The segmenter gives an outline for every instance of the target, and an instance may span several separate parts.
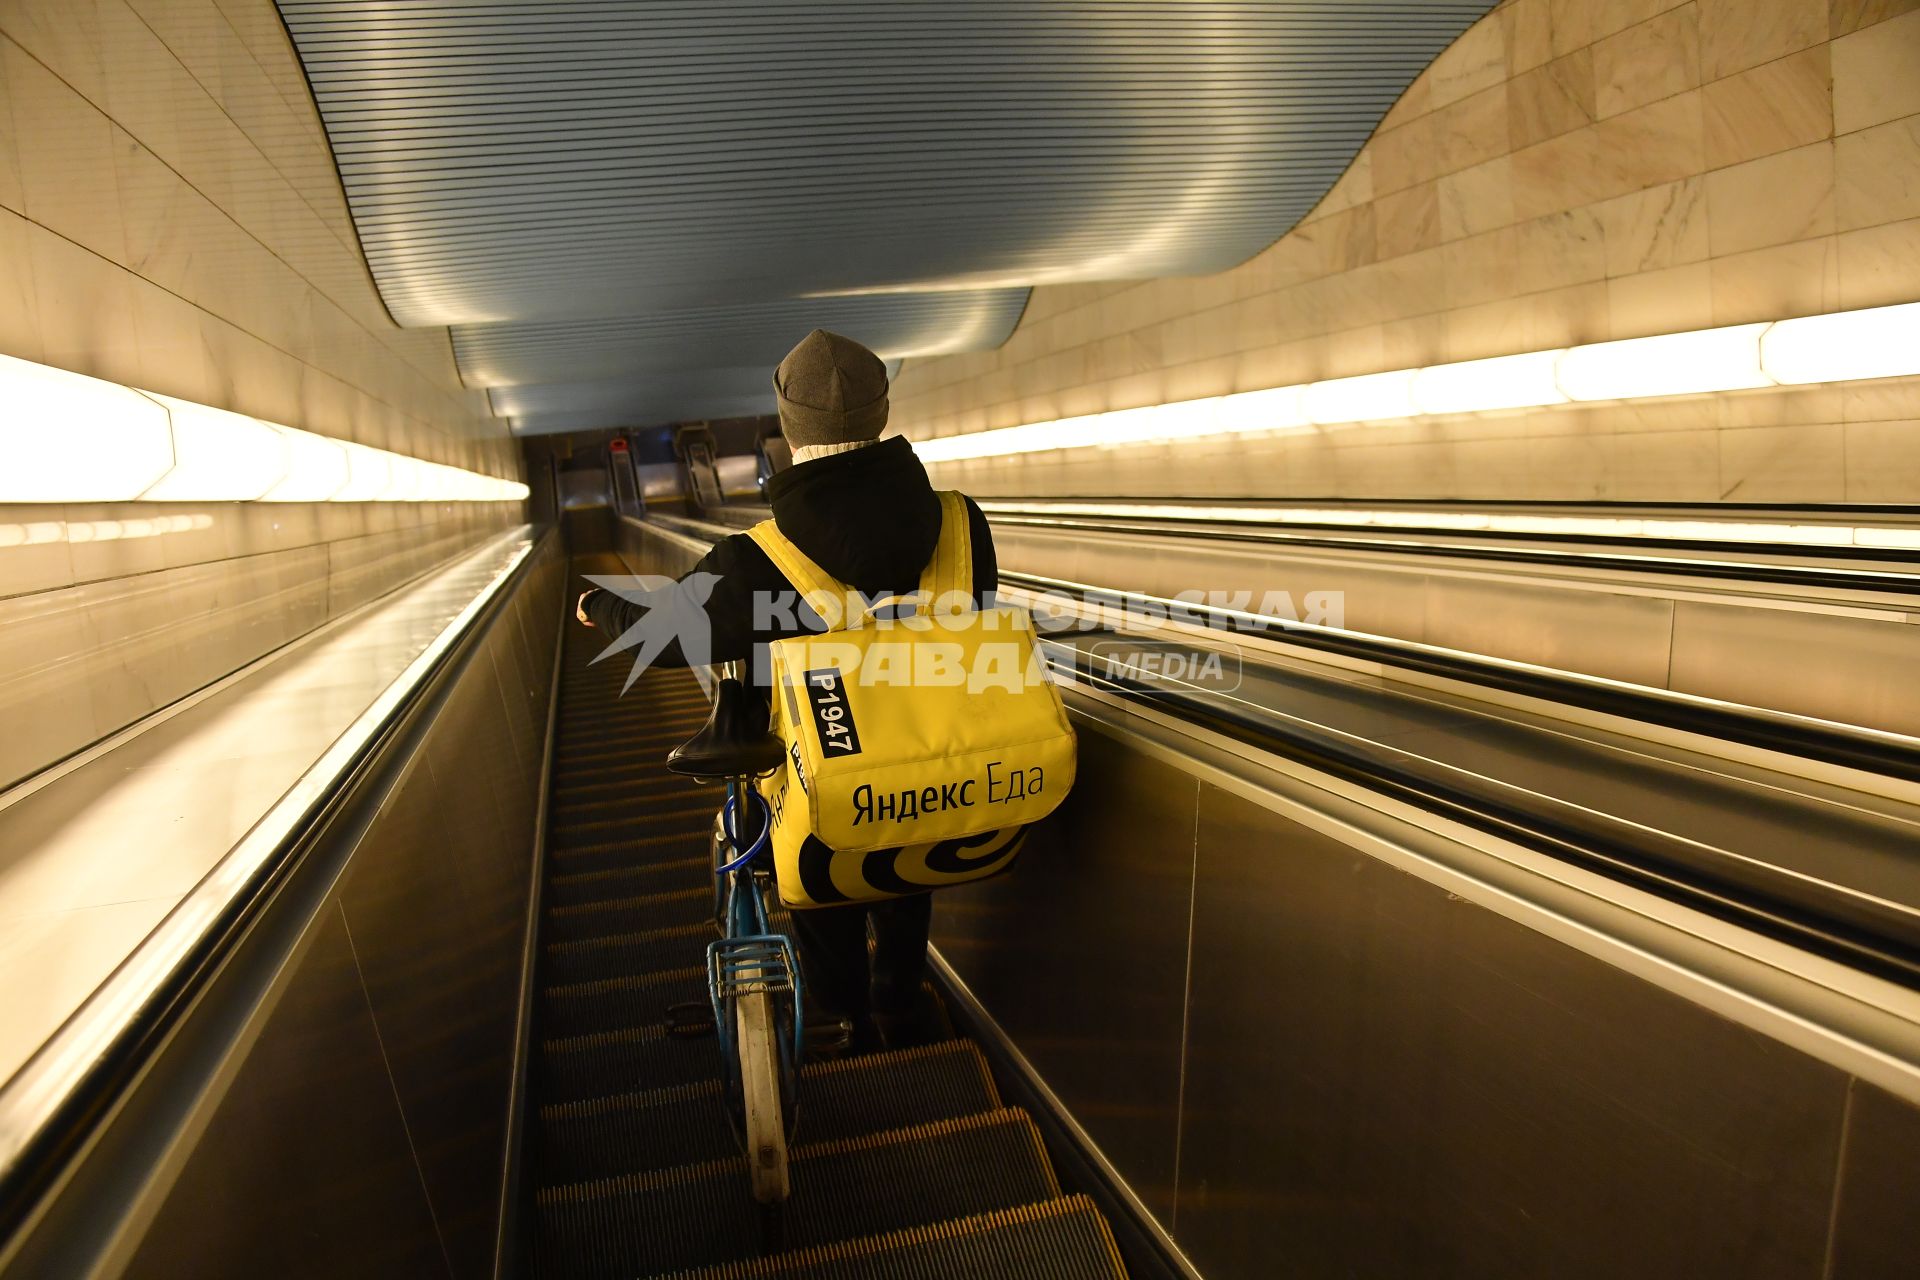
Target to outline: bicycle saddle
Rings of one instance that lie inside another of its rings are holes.
[[[768,731],[766,708],[747,686],[732,678],[724,678],[719,682],[711,714],[699,732],[670,752],[665,763],[670,771],[686,776],[704,779],[720,779],[761,774],[778,767],[786,751],[780,740]]]

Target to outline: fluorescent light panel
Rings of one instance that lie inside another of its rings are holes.
[[[0,356],[0,504],[124,502],[517,501],[528,496],[523,484],[326,437],[239,414],[7,356]]]
[[[1136,502],[981,500],[979,504],[987,514],[1093,518],[1108,517],[1200,522],[1229,521],[1275,525],[1307,525],[1346,528],[1443,530],[1505,533],[1515,535],[1548,534],[1712,542],[1743,542],[1803,547],[1920,548],[1920,529],[1902,527],[1597,516],[1564,516],[1484,511],[1393,510]]]
[[[915,452],[928,463],[1054,450],[1400,420],[1425,416],[1493,412],[1577,402],[1633,400],[1822,382],[1920,375],[1920,302],[1826,315],[1645,337],[1352,377],[915,441]]]

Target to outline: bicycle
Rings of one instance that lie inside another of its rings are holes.
[[[715,919],[722,936],[707,946],[707,972],[713,1031],[721,1043],[730,1117],[748,1160],[754,1197],[763,1205],[778,1205],[790,1192],[786,1152],[795,1117],[795,1078],[805,1047],[800,970],[791,938],[771,931],[766,905],[771,812],[752,781],[781,765],[786,749],[767,729],[764,714],[741,681],[728,673],[719,680],[709,719],[699,732],[668,755],[667,768],[685,777],[724,782],[728,793],[716,820],[713,844]],[[742,842],[743,819],[750,809],[757,818],[757,836]]]

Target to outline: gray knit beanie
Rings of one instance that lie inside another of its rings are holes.
[[[886,366],[873,352],[849,338],[816,328],[797,344],[779,365],[773,377],[783,434],[793,448],[877,440],[886,426],[888,410]]]

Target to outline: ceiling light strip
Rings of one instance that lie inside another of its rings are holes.
[[[524,500],[529,492],[524,484],[346,441],[12,357],[0,355],[0,504],[127,502],[463,502]]]
[[[1920,374],[1920,302],[1841,313],[1652,336],[1322,381],[914,441],[915,452],[927,463],[1238,434],[1297,431],[1454,414],[1487,413],[1574,403],[1622,401]]]
[[[1155,520],[1206,523],[1228,522],[1266,525],[1479,533],[1770,544],[1807,548],[1851,546],[1920,551],[1920,528],[1885,525],[1814,524],[1645,517],[1567,516],[1533,513],[1475,512],[1136,502],[1055,501],[999,501],[984,498],[978,503],[988,515],[1057,518]]]

